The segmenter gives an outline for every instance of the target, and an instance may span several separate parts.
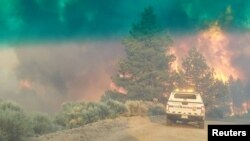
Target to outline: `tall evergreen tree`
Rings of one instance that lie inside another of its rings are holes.
[[[240,79],[236,79],[236,80],[231,77],[230,76],[229,83],[229,93],[231,97],[232,101],[234,105],[234,106],[241,107],[243,102],[246,102],[247,98],[247,95],[244,90],[245,88],[245,87],[241,80]]]
[[[122,87],[127,90],[127,99],[151,100],[154,98],[162,98],[162,94],[168,89],[170,85],[168,81],[170,70],[170,65],[175,59],[173,55],[168,54],[169,47],[173,43],[169,36],[162,32],[162,31],[157,23],[153,8],[149,7],[144,10],[141,16],[140,21],[132,26],[129,37],[123,40],[127,57],[120,61],[118,73],[112,77],[112,81],[118,86]],[[115,92],[109,92],[109,94]]]
[[[205,58],[202,54],[200,54],[196,48],[191,48],[189,51],[188,56],[182,60],[182,67],[184,71],[185,75],[184,74],[186,82],[187,80],[187,85],[191,83],[195,86],[196,90],[200,91],[201,92],[207,93],[208,90],[214,82],[213,83],[214,79],[213,74],[214,74],[213,70],[207,65]]]
[[[184,81],[185,86],[190,87],[190,86],[195,88],[195,90],[201,93],[205,103],[205,104],[209,110],[222,105],[225,104],[227,95],[228,93],[228,85],[223,82],[219,80],[215,79],[214,74],[213,68],[210,68],[207,64],[204,56],[200,53],[198,51],[196,48],[191,48],[189,51],[188,56],[182,60],[182,65],[183,71],[181,76],[185,78],[182,78],[182,86]]]

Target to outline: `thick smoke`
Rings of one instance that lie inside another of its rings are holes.
[[[107,42],[83,43],[66,43],[44,44],[32,44],[16,45],[14,49],[5,49],[8,51],[1,51],[4,60],[8,59],[12,59],[5,63],[2,60],[0,63],[3,68],[0,76],[6,77],[5,83],[2,86],[0,97],[1,98],[14,100],[23,105],[28,109],[41,111],[52,112],[58,109],[62,102],[71,100],[75,101],[88,100],[99,100],[101,96],[109,87],[110,81],[110,77],[116,68],[115,66],[118,60],[124,56],[123,49],[119,43],[113,41]]]
[[[105,1],[97,0],[1,0],[0,3],[0,26],[2,29],[0,32],[0,37],[4,40],[37,40],[46,39],[83,38],[103,38],[108,36],[117,37],[128,33],[128,30],[133,22],[137,19],[145,7],[150,6],[154,7],[160,23],[166,29],[173,32],[177,31],[182,32],[191,32],[206,28],[212,23],[216,21],[222,25],[223,29],[230,30],[239,30],[244,31],[250,29],[250,19],[249,14],[250,1],[242,0],[226,0],[222,1],[214,0],[203,0],[201,1],[197,0],[193,1],[187,0],[137,0],[135,5],[134,0],[128,0],[124,1],[112,0]]]
[[[233,61],[232,62],[236,67],[240,69],[245,77],[245,81],[246,80],[250,81],[249,79],[250,77],[250,68],[249,64],[250,58],[250,34],[248,33],[236,33],[231,35],[231,39],[234,39],[234,41],[232,41],[232,43],[230,47],[232,48],[232,51],[235,55],[235,57]]]

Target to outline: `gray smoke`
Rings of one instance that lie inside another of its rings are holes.
[[[99,100],[101,96],[109,86],[110,82],[110,77],[116,69],[115,65],[120,58],[124,56],[123,49],[119,42],[109,41],[104,42],[100,41],[98,42],[84,43],[80,42],[76,43],[60,43],[26,44],[13,46],[17,61],[16,66],[12,68],[12,77],[14,78],[8,78],[9,84],[13,84],[8,88],[4,88],[5,92],[0,93],[0,98],[11,99],[16,101],[25,107],[30,110],[36,110],[48,112],[50,113],[58,109],[63,102],[71,100],[77,101],[84,100],[88,101]]]

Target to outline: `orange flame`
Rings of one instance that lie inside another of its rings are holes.
[[[111,82],[110,85],[110,89],[113,91],[115,91],[122,94],[127,94],[127,90],[122,87],[118,87],[114,82]]]
[[[250,110],[250,104],[249,106],[250,102],[249,101],[247,102],[243,102],[241,106],[235,106],[232,101],[229,106],[231,114],[229,115],[232,116],[236,116],[234,115],[240,116],[244,116],[242,115],[248,114],[249,108]]]
[[[225,34],[227,33],[223,32],[219,25],[215,23],[207,30],[198,35],[198,47],[201,51],[205,57],[209,64],[209,65],[213,67],[215,71],[215,78],[216,78],[223,81],[228,81],[230,75],[234,78],[241,78],[240,73],[237,69],[232,66],[231,61],[234,54],[233,53],[229,48],[229,37]]]
[[[178,70],[181,65],[181,58],[185,57],[187,55],[188,51],[191,47],[197,47],[199,51],[203,54],[209,66],[213,68],[215,72],[215,78],[224,82],[228,81],[230,76],[231,76],[235,79],[240,78],[242,78],[241,74],[232,64],[232,59],[234,56],[233,52],[230,50],[229,45],[230,40],[226,33],[224,32],[223,31],[217,23],[216,23],[212,25],[208,29],[201,32],[193,36],[183,37],[177,41],[176,47],[175,47],[171,49],[171,53],[175,54],[177,56],[177,60],[172,64],[172,69],[177,70],[178,72]]]
[[[19,87],[22,89],[31,89],[32,87],[31,82],[28,80],[21,80],[19,84]]]

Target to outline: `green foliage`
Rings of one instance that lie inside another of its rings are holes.
[[[109,109],[108,105],[105,103],[101,103],[101,102],[97,105],[98,109],[98,115],[99,119],[105,119],[109,117],[110,117],[112,110],[113,109]]]
[[[66,124],[67,116],[65,112],[60,111],[60,113],[59,113],[55,116],[54,123],[64,128],[66,127]]]
[[[154,115],[164,115],[165,113],[165,107],[162,103],[146,101],[139,101],[129,100],[125,102],[125,104],[128,110],[128,116],[140,116],[151,115],[149,116]]]
[[[8,141],[8,137],[7,133],[3,131],[0,129],[0,141]]]
[[[214,108],[206,113],[206,116],[212,118],[223,118],[224,117],[224,113],[222,109],[218,107],[216,108]]]
[[[95,122],[101,119],[107,118],[109,115],[109,111],[106,105],[103,104],[90,102],[89,104],[88,102],[86,109],[83,110],[83,119],[85,120],[85,124]]]
[[[182,67],[184,71],[184,76],[186,81],[186,85],[191,85],[188,83],[192,83],[195,86],[196,90],[197,90],[204,93],[208,93],[209,89],[213,84],[214,79],[213,75],[214,73],[212,69],[208,66],[204,57],[202,54],[200,54],[196,48],[191,48],[189,51],[188,56],[182,60]]]
[[[2,140],[11,141],[19,141],[23,139],[23,137],[27,136],[30,131],[28,127],[28,119],[21,107],[13,103],[9,102],[0,102],[0,137]]]
[[[83,117],[83,113],[85,113],[85,108],[86,110],[87,104],[85,102],[81,102],[77,103],[70,102],[62,105],[62,109],[61,110],[57,115],[55,119],[55,122],[61,126],[66,128],[70,128],[78,126],[84,125]]]
[[[105,102],[101,102],[97,103],[93,102],[85,103],[87,102],[73,103],[67,103],[63,104],[61,111],[57,115],[55,119],[55,122],[60,125],[66,128],[70,128],[82,126],[89,123],[96,122],[96,121],[108,118],[115,117],[122,114],[126,112],[126,107],[120,102],[113,100],[109,100]]]
[[[243,87],[245,87],[241,80],[237,79],[239,80],[235,80],[231,77],[229,81],[229,93],[231,98],[234,105],[234,106],[241,107],[243,102],[245,102],[247,98],[247,92],[244,91],[245,88]]]
[[[57,130],[56,126],[52,121],[47,115],[38,113],[39,114],[36,114],[32,116],[31,117],[30,121],[31,127],[34,133],[34,134],[39,135],[49,133]]]
[[[106,91],[104,95],[101,97],[101,101],[105,102],[106,101],[110,100],[110,99],[122,102],[125,102],[126,100],[126,95],[122,94],[119,93],[114,91],[109,90],[107,91]]]
[[[208,111],[215,108],[217,106],[224,106],[228,101],[228,85],[225,83],[219,80],[215,79],[213,69],[208,66],[204,57],[196,48],[191,48],[189,51],[188,55],[182,61],[182,70],[181,70],[177,73],[173,74],[173,76],[175,87],[179,88],[192,87],[197,91],[201,93],[206,107],[207,112]]]
[[[119,116],[117,115],[125,114],[123,113],[127,112],[126,106],[122,103],[118,101],[113,100],[109,100],[107,101],[106,102],[106,103],[111,112],[111,116],[114,117]]]
[[[84,124],[86,124],[98,121],[99,119],[98,115],[98,111],[96,110],[99,110],[95,107],[91,107],[86,110],[82,111],[83,121],[84,119]]]
[[[141,19],[140,20],[137,24],[133,24],[133,26],[130,32],[130,35],[134,38],[141,41],[146,40],[146,39],[151,37],[152,35],[158,33],[160,29],[158,25],[157,26],[156,15],[155,16],[154,11],[153,7],[147,7],[141,15]]]
[[[142,116],[146,115],[148,109],[143,101],[135,101],[127,100],[125,104],[128,110],[128,115],[131,116]]]
[[[148,113],[150,115],[165,115],[166,114],[165,107],[163,104],[159,103],[156,104],[152,107],[149,108]]]
[[[168,88],[169,81],[166,80],[169,78],[170,63],[174,60],[174,55],[166,55],[172,42],[169,36],[164,33],[160,32],[161,31],[157,23],[153,8],[151,7],[145,9],[141,16],[141,19],[138,23],[134,24],[130,32],[130,36],[123,40],[123,43],[127,56],[128,57],[120,61],[119,66],[119,70],[117,74],[112,77],[112,81],[118,86],[120,86],[124,88],[128,91],[127,95],[127,99],[136,100],[151,100],[154,98],[162,99],[162,95]],[[114,96],[110,94],[110,92],[109,95]]]
[[[29,136],[38,135],[48,133],[55,131],[59,129],[47,115],[39,114],[35,114],[30,116],[26,113],[25,113],[21,107],[16,104],[9,102],[0,101],[0,140],[3,141],[20,141]]]
[[[12,102],[3,102],[3,100],[0,104],[0,109],[3,111],[12,111],[19,112],[23,113],[23,109],[18,105]]]
[[[210,96],[211,97],[213,98],[210,103],[210,104],[209,108],[210,107],[216,106],[222,108],[223,110],[224,108],[223,113],[229,112],[229,110],[225,110],[229,108],[228,105],[229,104],[231,100],[229,91],[229,87],[228,83],[225,83],[219,80],[215,80],[213,85],[212,86],[211,91],[210,91],[212,96]],[[209,98],[209,96],[210,95],[206,96],[207,98],[208,100]]]

